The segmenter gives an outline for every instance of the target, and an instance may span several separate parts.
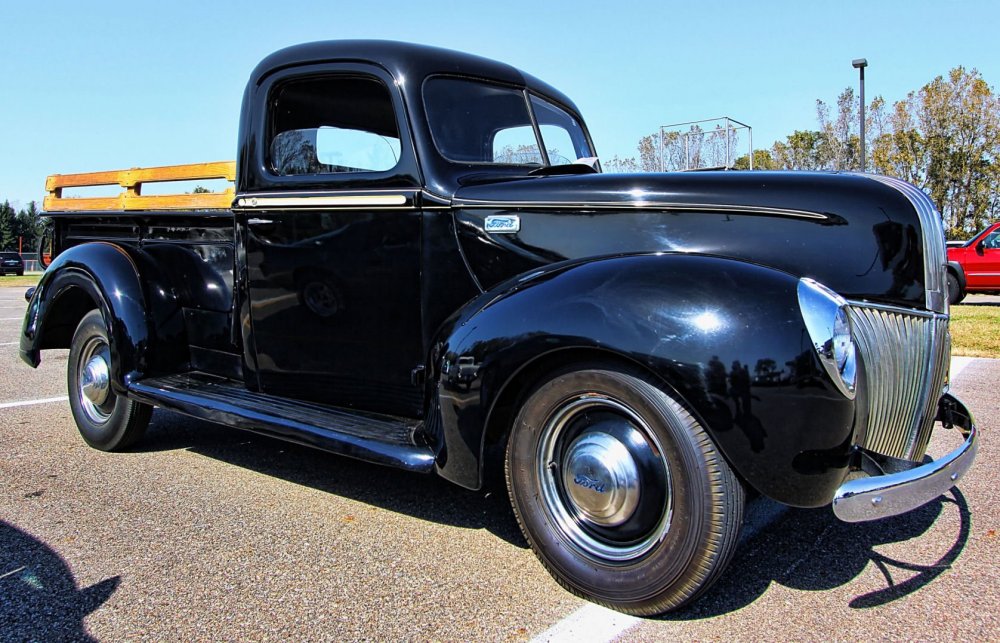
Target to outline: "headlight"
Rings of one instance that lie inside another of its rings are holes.
[[[797,292],[800,308],[811,340],[822,364],[841,392],[849,399],[854,399],[857,374],[857,353],[852,334],[847,302],[831,290],[811,279],[805,278],[799,280]]]

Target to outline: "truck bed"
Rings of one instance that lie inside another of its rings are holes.
[[[188,193],[153,195],[142,195],[142,185],[152,183],[224,179],[232,183],[235,179],[236,166],[234,161],[215,162],[70,174],[55,174],[47,177],[44,207],[46,213],[87,211],[167,211],[181,209],[203,210],[208,209],[227,210],[231,205],[235,193],[232,186],[220,192]],[[62,195],[65,189],[110,186],[119,185],[124,191],[116,196],[87,197]]]

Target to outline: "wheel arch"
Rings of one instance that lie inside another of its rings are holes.
[[[500,390],[487,413],[481,449],[482,469],[481,478],[485,481],[498,480],[503,468],[502,456],[521,402],[538,386],[564,370],[597,367],[611,369],[643,376],[660,386],[669,388],[674,398],[697,418],[696,410],[683,399],[670,382],[666,381],[654,370],[630,357],[600,347],[580,345],[561,349],[539,355],[522,366],[512,375]]]
[[[967,278],[962,263],[955,261],[948,261],[946,265],[947,272],[955,277],[960,287],[960,292],[959,301],[967,295]]]
[[[70,285],[54,295],[45,315],[41,319],[41,325],[38,330],[39,341],[37,348],[42,349],[69,348],[76,328],[85,315],[91,310],[100,309],[102,300],[94,295],[94,292],[79,285]]]

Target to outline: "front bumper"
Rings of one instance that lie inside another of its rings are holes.
[[[960,400],[948,393],[941,397],[938,407],[938,419],[947,424],[952,424],[964,434],[965,440],[961,446],[940,459],[903,471],[889,474],[854,479],[846,482],[837,490],[832,503],[834,514],[841,520],[848,522],[860,522],[898,515],[916,509],[951,489],[966,472],[974,461],[978,445],[978,435],[973,417]]]

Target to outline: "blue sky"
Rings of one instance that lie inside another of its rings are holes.
[[[957,65],[978,68],[993,87],[1000,83],[1000,48],[997,44],[1000,2],[855,2],[627,2],[549,1],[491,3],[422,1],[396,2],[206,2],[22,2],[6,0],[0,8],[0,75],[5,90],[0,94],[0,197],[22,204],[42,198],[47,174],[234,159],[239,102],[246,77],[260,58],[281,47],[306,41],[343,38],[386,38],[443,46],[502,60],[546,80],[572,97],[583,112],[601,158],[634,155],[637,139],[664,124],[727,115],[753,125],[756,147],[765,147],[795,130],[816,128],[815,99],[834,102],[840,90],[858,83],[851,59],[867,57],[866,94],[895,101]]]

